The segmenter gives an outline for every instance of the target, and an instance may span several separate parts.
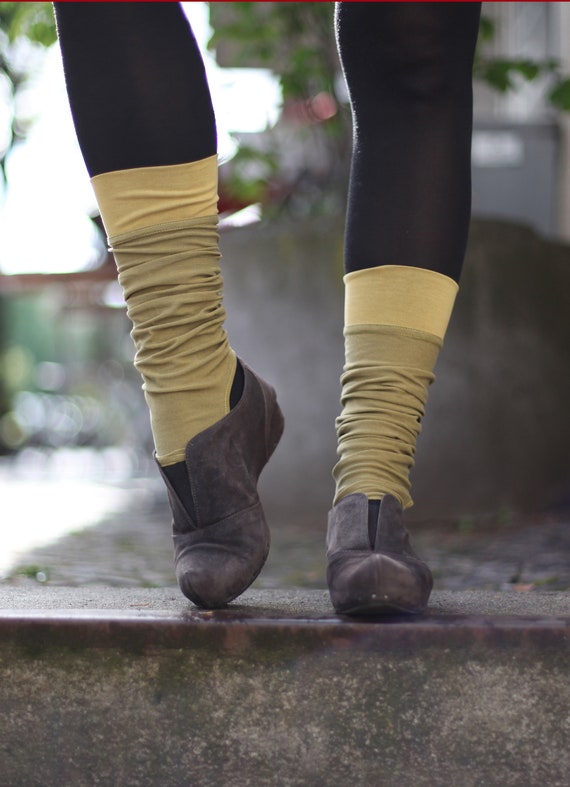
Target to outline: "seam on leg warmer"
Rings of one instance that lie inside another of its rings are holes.
[[[444,337],[458,289],[457,283],[449,277],[434,271],[410,266],[388,265],[360,270],[345,275],[345,326],[360,324],[378,324],[409,328]]]
[[[97,175],[91,179],[107,234],[113,237],[128,232],[173,221],[205,217],[217,212],[218,192],[218,169],[217,154],[205,159],[178,165],[150,167],[114,171]]]

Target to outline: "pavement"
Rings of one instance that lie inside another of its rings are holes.
[[[37,478],[19,487],[21,535],[11,540],[13,558],[0,584],[0,787],[61,785],[167,787],[287,787],[355,784],[367,786],[566,787],[570,770],[570,683],[568,676],[570,622],[570,529],[564,512],[482,522],[429,523],[413,529],[414,545],[435,571],[436,585],[427,613],[417,618],[394,617],[380,621],[347,619],[333,614],[324,580],[324,514],[303,512],[298,518],[272,512],[273,547],[268,564],[253,587],[224,610],[200,611],[180,594],[173,579],[169,516],[162,491],[149,476],[93,487],[74,487],[97,515],[76,528],[66,527],[55,540],[44,537]],[[24,511],[39,525],[39,536],[29,537]],[[14,524],[3,517],[4,529]]]
[[[354,623],[352,619],[336,615],[332,609],[327,591],[296,588],[281,590],[249,590],[223,610],[207,611],[198,609],[175,588],[115,588],[99,586],[84,587],[14,586],[5,583],[0,589],[0,626],[7,620],[40,618],[52,619],[88,619],[91,612],[94,617],[104,613],[109,617],[114,613],[122,619],[144,618],[147,614],[154,619],[162,618],[187,623],[193,621],[231,622],[250,621],[309,621]],[[467,616],[480,620],[487,618],[506,618],[527,622],[550,618],[570,619],[570,593],[551,592],[520,593],[516,592],[464,591],[433,591],[428,612],[420,618],[400,619],[413,625],[419,622],[454,622]]]
[[[199,611],[172,588],[17,586],[6,584],[0,590],[0,786],[44,787],[48,785],[146,787],[255,787],[364,785],[388,787],[445,786],[566,787],[570,770],[568,650],[570,643],[570,594],[557,592],[436,591],[425,617],[376,621],[343,619],[333,614],[325,590],[250,590],[224,611]]]
[[[10,538],[17,540],[9,563],[5,565],[0,585],[31,587],[41,583],[53,586],[174,587],[170,525],[171,517],[160,481],[151,476],[124,480],[119,484],[59,479],[57,486],[48,479],[19,480],[18,496],[11,508],[7,495],[14,485],[6,483],[2,495],[6,510],[18,511],[17,522],[4,516],[0,532],[0,544]],[[428,522],[410,527],[415,548],[433,569],[436,590],[474,590],[513,591],[525,594],[540,590],[561,591],[570,589],[570,516],[567,510],[523,516],[501,515],[478,521],[465,519],[457,522]],[[254,585],[255,589],[326,588],[324,550],[326,511],[273,512],[268,511],[272,535],[272,548],[266,566]],[[75,510],[64,509],[68,500],[82,501]],[[51,510],[55,521],[50,527],[48,515]]]

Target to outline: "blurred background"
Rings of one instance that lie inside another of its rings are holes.
[[[430,398],[414,474],[415,504],[408,517],[442,587],[570,587],[570,540],[566,524],[570,495],[570,326],[567,318],[570,300],[570,3],[484,3],[475,74],[475,123],[473,143],[473,221],[462,288]],[[50,3],[0,3],[0,577],[10,582],[172,585],[169,513],[152,458],[152,442],[123,301],[69,113]],[[285,437],[261,482],[276,546],[259,584],[324,586],[323,539],[332,490],[330,471],[335,459],[334,417],[338,414],[342,360],[342,230],[351,141],[350,111],[335,49],[331,3],[192,3],[182,3],[204,53],[219,128],[221,232],[229,335],[238,353],[277,387],[287,422]]]

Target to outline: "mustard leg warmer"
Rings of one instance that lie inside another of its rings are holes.
[[[354,492],[365,493],[369,499],[380,499],[388,493],[397,497],[405,508],[411,506],[409,472],[413,465],[416,442],[421,427],[429,386],[434,379],[433,371],[453,307],[458,285],[453,279],[430,270],[404,266],[382,266],[353,272],[345,275],[345,344],[346,360],[342,380],[342,412],[336,422],[339,460],[333,472],[336,483],[335,505],[345,496]]]
[[[217,229],[217,156],[181,165],[143,168],[105,173],[91,179],[116,263],[129,317],[133,323],[132,336],[136,349],[135,365],[143,377],[143,388],[151,417],[151,424],[158,462],[164,466],[183,461],[186,444],[191,438],[216,422],[229,412],[229,398],[237,362],[223,327],[225,312],[222,305],[223,284],[219,266],[220,258]]]

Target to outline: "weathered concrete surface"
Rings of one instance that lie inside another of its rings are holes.
[[[444,507],[450,512],[479,512],[503,506],[527,511],[570,498],[570,420],[567,416],[570,393],[570,323],[566,316],[570,307],[570,246],[545,240],[526,227],[501,222],[473,222],[459,294],[437,370],[438,376],[429,403],[413,481],[418,501],[422,499],[424,512],[435,513],[440,505],[438,497],[445,499]]]
[[[567,416],[570,385],[570,246],[543,239],[528,228],[507,222],[473,221],[461,287],[432,390],[419,443],[413,479],[415,506],[409,513],[409,521],[488,514],[505,508],[528,512],[570,497],[570,420]],[[262,480],[270,514],[277,508],[297,521],[314,511],[328,508],[332,495],[331,468],[336,459],[334,420],[339,412],[339,380],[343,359],[342,220],[321,220],[309,222],[264,224],[227,232],[222,239],[228,330],[236,349],[276,386],[286,418],[285,435]]]
[[[436,594],[428,616],[414,621],[350,622],[333,616],[324,591],[278,593],[251,591],[224,612],[201,613],[171,590],[143,590],[39,588],[34,594],[4,587],[0,596],[0,785],[24,785],[256,785],[566,785],[570,770],[568,646],[570,641],[570,596],[566,594]]]
[[[22,610],[31,610],[31,617],[41,622],[41,613],[76,612],[83,610],[110,610],[133,615],[160,612],[169,617],[178,615],[195,616],[195,620],[240,620],[245,617],[266,620],[302,620],[317,619],[325,621],[349,620],[337,617],[332,609],[327,591],[294,588],[274,590],[248,590],[224,610],[216,612],[201,612],[174,587],[158,588],[115,588],[101,585],[88,587],[60,587],[38,586],[16,587],[0,584],[0,626],[9,618],[17,617]],[[415,625],[418,621],[462,615],[481,617],[510,617],[514,619],[570,618],[570,592],[538,592],[434,591],[431,596],[428,614],[413,621]]]

